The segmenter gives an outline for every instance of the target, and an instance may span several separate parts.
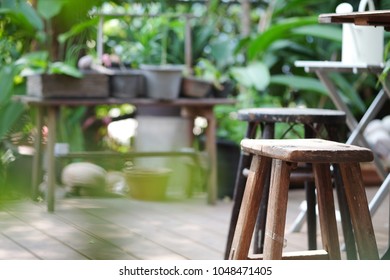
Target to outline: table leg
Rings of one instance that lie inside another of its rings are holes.
[[[332,82],[329,78],[327,74],[322,71],[318,70],[315,72],[318,77],[328,90],[328,91],[333,102],[338,109],[344,111],[346,114],[346,122],[351,132],[357,132],[356,136],[362,145],[370,149],[370,146],[365,138],[362,133],[362,131],[356,130],[359,124],[347,106],[343,101],[338,93],[336,88]],[[379,156],[374,156],[374,163],[380,176],[383,178],[386,176],[385,168],[384,168],[382,163],[378,157]]]
[[[388,98],[384,90],[381,90],[371,104],[361,119],[359,123],[348,139],[347,144],[356,144],[356,139],[359,135],[359,134],[363,133],[369,122],[374,119],[376,115],[377,115],[384,105]]]
[[[212,205],[216,203],[217,195],[218,182],[217,171],[217,158],[216,135],[216,121],[213,110],[213,106],[206,106],[201,108],[187,107],[182,107],[182,114],[183,116],[195,118],[195,117],[200,116],[206,118],[208,123],[205,130],[206,138],[205,148],[210,160],[210,173],[208,179],[207,185],[208,199],[207,197],[208,203]]]
[[[209,109],[204,111],[204,117],[206,117],[208,124],[206,130],[206,147],[205,147],[210,159],[210,167],[211,165],[210,175],[208,181],[208,204],[215,204],[217,197],[217,183],[218,185],[217,178],[217,159],[216,136],[216,120],[211,107],[210,109]]]
[[[39,184],[41,183],[42,179],[42,157],[43,153],[42,148],[42,139],[43,117],[43,113],[44,109],[42,107],[38,106],[37,108],[36,106],[36,126],[37,132],[35,137],[34,146],[35,150],[33,158],[32,182],[32,186],[31,193],[32,199],[35,200],[38,198],[39,194]]]
[[[56,140],[56,125],[57,107],[48,107],[48,130],[47,153],[47,208],[49,212],[54,212],[55,196],[55,190],[56,184],[55,175],[56,171],[55,162],[54,148]]]

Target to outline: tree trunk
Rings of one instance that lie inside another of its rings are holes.
[[[251,27],[250,14],[251,7],[250,6],[250,1],[248,0],[242,0],[241,2],[242,12],[241,29],[241,33],[242,37],[245,37],[249,35]]]

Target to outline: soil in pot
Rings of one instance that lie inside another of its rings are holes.
[[[126,169],[125,171],[126,181],[129,188],[129,195],[133,198],[143,200],[150,200],[155,201],[164,200],[168,197],[166,196],[168,184],[169,179],[172,172],[169,168],[145,168],[137,167],[139,168]]]

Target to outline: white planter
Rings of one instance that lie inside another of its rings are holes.
[[[380,26],[357,26],[351,23],[342,24],[342,30],[343,34],[342,41],[342,62],[349,64],[350,63],[364,63],[370,65],[377,65],[383,63],[384,53],[384,28]],[[349,13],[353,12],[353,7],[348,3],[340,3],[336,9],[336,13]],[[369,1],[361,0],[359,7],[359,12],[365,11],[366,6],[369,5],[369,10],[373,10],[375,9],[373,1]]]
[[[145,76],[147,88],[147,97],[156,99],[165,100],[170,100],[178,98],[180,91],[182,75],[184,69],[184,65],[148,65],[142,64],[140,68]]]

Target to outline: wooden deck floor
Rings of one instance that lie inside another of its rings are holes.
[[[147,202],[123,198],[58,198],[55,213],[47,213],[45,203],[37,203],[27,199],[0,204],[0,259],[17,260],[31,259],[60,260],[98,259],[111,260],[125,259],[160,260],[164,259],[177,260],[181,259],[200,260],[223,259],[224,249],[232,203],[228,201],[220,201],[214,206],[207,205],[205,197],[175,200],[164,202]],[[382,255],[388,244],[389,218],[388,199],[374,216],[373,221],[379,250]],[[286,234],[286,250],[306,250],[306,228],[305,224],[300,232]],[[299,207],[304,195],[303,190],[290,190],[287,230],[291,225],[299,211]],[[372,197],[377,188],[367,188],[368,198]]]

